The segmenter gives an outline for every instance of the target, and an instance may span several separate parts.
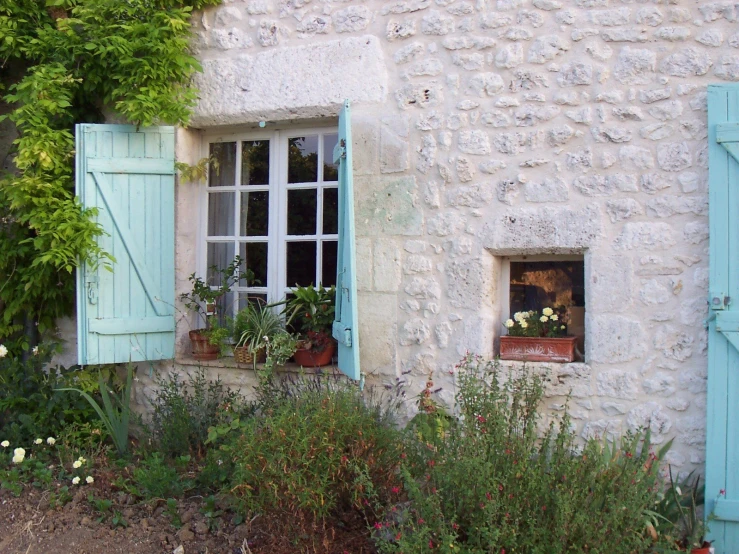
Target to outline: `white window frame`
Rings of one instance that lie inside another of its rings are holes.
[[[266,295],[269,303],[281,300],[295,287],[287,284],[287,243],[301,239],[313,241],[317,246],[316,285],[320,282],[323,263],[323,252],[322,245],[324,241],[338,241],[338,234],[323,234],[323,199],[325,189],[338,189],[338,181],[323,182],[323,160],[332,160],[333,152],[324,152],[324,135],[338,134],[338,125],[314,127],[288,126],[246,130],[228,133],[220,132],[205,132],[201,144],[201,157],[208,157],[210,144],[220,142],[237,142],[234,185],[210,188],[206,178],[200,194],[200,208],[198,242],[196,253],[198,273],[207,279],[207,244],[216,242],[233,243],[235,256],[240,254],[239,244],[248,240],[240,235],[240,222],[241,192],[269,191],[268,237],[264,239],[249,237],[248,242],[266,242],[268,246],[267,273],[267,286],[244,287],[237,282],[231,289],[234,294],[234,311],[238,309],[240,297],[246,293]],[[318,134],[318,169],[317,182],[310,183],[288,184],[288,140],[291,138]],[[317,189],[317,233],[310,235],[290,236],[288,242],[287,225],[287,202],[288,190]],[[239,141],[253,141],[268,140],[270,145],[269,185],[265,186],[241,185],[241,168],[242,150],[239,146]],[[234,236],[208,236],[208,197],[211,190],[234,193]]]

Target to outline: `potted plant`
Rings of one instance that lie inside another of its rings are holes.
[[[239,363],[252,363],[255,367],[257,362],[264,362],[266,358],[266,347],[269,340],[279,334],[285,332],[282,320],[270,307],[264,304],[260,299],[249,302],[247,306],[239,311],[234,318],[232,334],[235,343],[234,352],[235,361]]]
[[[577,337],[573,336],[566,336],[567,327],[562,313],[557,313],[554,309],[547,307],[540,313],[536,311],[529,311],[517,312],[512,319],[507,320],[504,324],[508,331],[508,335],[500,337],[500,358],[506,360],[562,362],[574,362]]]
[[[294,357],[295,362],[306,367],[317,367],[327,365],[331,362],[335,349],[335,342],[331,335],[331,331],[334,319],[335,287],[325,288],[323,286],[315,287],[312,284],[306,287],[296,287],[293,291],[293,296],[280,304],[285,304],[286,325],[292,325],[301,335]]]
[[[240,276],[237,270],[242,263],[241,257],[237,256],[226,268],[218,269],[216,265],[208,268],[212,275],[220,276],[220,286],[213,287],[194,273],[190,275],[188,279],[193,284],[190,292],[181,294],[180,298],[187,308],[195,312],[198,316],[198,322],[202,321],[204,326],[190,331],[189,335],[192,346],[192,357],[197,360],[212,360],[218,357],[229,335],[229,330],[216,324],[219,304],[224,296],[240,278],[253,279],[253,273],[247,270]]]

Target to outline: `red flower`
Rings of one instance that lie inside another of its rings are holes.
[[[374,525],[375,529],[382,529],[382,524],[380,522],[376,522]]]
[[[483,416],[482,415],[478,415],[477,418],[478,422],[482,423],[486,423],[486,418]]]
[[[391,489],[391,492],[394,494],[398,494],[400,492],[400,488],[396,486]]]
[[[430,549],[433,549],[434,547],[433,541],[431,540],[430,539],[428,545]]]
[[[726,490],[724,489],[720,489],[719,495],[724,496],[726,495]]]
[[[395,536],[395,540],[398,541],[400,540],[402,535],[401,532],[397,532],[399,533]]]
[[[492,498],[491,494],[488,492],[486,492],[486,496],[487,500],[491,500]]]
[[[503,491],[503,487],[502,484],[499,484],[498,486],[498,490],[502,492]]]

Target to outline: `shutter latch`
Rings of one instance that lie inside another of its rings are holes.
[[[333,154],[333,162],[337,165],[341,159],[346,159],[346,139],[341,139],[334,149]]]
[[[97,304],[98,298],[98,276],[95,274],[86,276],[87,295],[89,303],[93,305]]]

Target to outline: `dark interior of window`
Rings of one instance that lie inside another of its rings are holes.
[[[567,315],[567,335],[579,336],[578,345],[580,352],[584,352],[584,333],[585,295],[584,260],[560,261],[524,261],[510,261],[510,312],[511,316],[517,312],[533,310],[539,312],[546,307],[566,309]]]

